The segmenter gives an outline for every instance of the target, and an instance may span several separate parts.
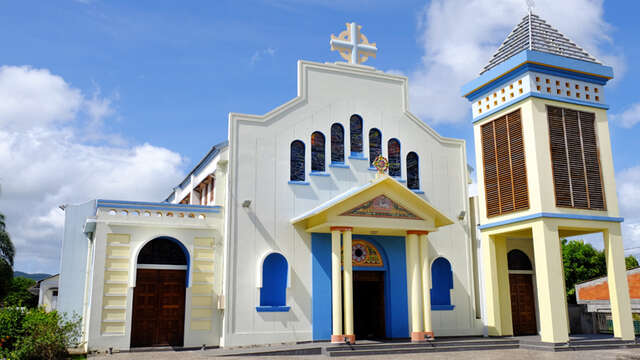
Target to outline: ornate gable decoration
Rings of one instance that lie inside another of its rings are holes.
[[[423,220],[423,219],[412,213],[389,198],[384,195],[381,195],[339,215],[344,216],[356,216],[367,217],[390,218],[395,218],[415,220]]]

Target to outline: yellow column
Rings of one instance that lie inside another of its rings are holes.
[[[408,272],[410,291],[410,301],[411,337],[411,341],[424,341],[422,310],[422,301],[421,276],[419,254],[418,234],[412,232],[407,232],[406,241],[406,247]]]
[[[568,334],[566,302],[564,293],[564,283],[561,248],[557,226],[541,220],[532,224],[534,252],[536,275],[536,282],[540,319],[540,337],[543,342],[563,343],[568,341]]]
[[[426,336],[433,338],[433,334],[431,316],[430,283],[431,285],[430,276],[431,278],[430,269],[429,244],[427,234],[429,232],[419,233],[420,253],[421,262],[422,282],[423,310],[424,326],[424,331]]]
[[[484,286],[485,288],[486,318],[489,336],[503,336],[512,335],[511,310],[506,252],[506,241],[503,237],[491,236],[486,233],[482,233],[481,238]]]
[[[344,342],[342,330],[342,296],[341,263],[341,233],[340,229],[331,228],[332,242],[332,319],[332,332],[331,341],[335,343],[339,343]]]
[[[635,338],[633,323],[631,312],[628,284],[626,273],[626,267],[624,257],[623,241],[619,224],[616,224],[609,229],[604,231],[604,239],[607,270],[607,275],[613,324],[614,336],[626,340],[634,340]]]
[[[349,340],[351,344],[355,342],[353,315],[353,299],[352,266],[352,228],[346,228],[343,233],[343,254],[344,296],[344,323],[345,339]]]

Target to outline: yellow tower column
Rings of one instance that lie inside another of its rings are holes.
[[[410,307],[409,305],[411,324],[411,341],[424,341],[422,310],[422,298],[420,262],[419,256],[420,252],[418,240],[418,236],[415,232],[407,231],[406,242],[406,248],[408,272],[410,291]]]
[[[634,340],[635,336],[631,312],[629,292],[627,279],[623,245],[620,224],[618,223],[604,231],[604,240],[609,292],[613,324],[614,336],[626,340]]]
[[[344,340],[342,329],[342,298],[341,247],[341,228],[331,228],[332,244],[332,314],[332,330],[331,343],[342,343]]]
[[[343,260],[344,290],[344,329],[345,333],[344,338],[351,343],[355,343],[353,312],[353,288],[352,265],[352,228],[344,228],[343,237]]]
[[[514,334],[511,319],[511,309],[506,251],[506,239],[502,237],[492,236],[486,233],[482,233],[482,242],[483,274],[485,291],[486,311],[486,318],[489,336],[506,336]]]
[[[424,231],[419,233],[420,255],[421,262],[422,282],[423,310],[424,326],[424,334],[426,337],[433,338],[433,334],[431,316],[430,281],[431,276],[430,271],[430,258],[429,251],[428,232]]]
[[[542,342],[563,343],[568,341],[568,334],[566,302],[564,293],[564,283],[561,247],[557,226],[541,220],[532,224],[536,279],[536,284],[540,318],[540,336]]]

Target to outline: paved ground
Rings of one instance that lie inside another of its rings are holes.
[[[471,351],[413,354],[368,356],[340,357],[335,359],[355,360],[384,359],[392,358],[402,360],[418,359],[433,360],[456,359],[481,360],[539,360],[575,360],[600,359],[623,360],[640,360],[640,348],[632,349],[587,351],[563,352],[554,353],[521,349],[489,351]],[[219,357],[217,350],[198,351],[183,351],[179,352],[167,351],[162,351],[131,353],[122,353],[110,355],[92,355],[90,359],[110,359],[115,360],[124,359],[147,360],[167,360],[216,359],[238,360],[271,359],[293,360],[295,359],[310,360],[331,359],[322,355],[304,356],[276,356],[272,357],[254,356],[231,356]]]

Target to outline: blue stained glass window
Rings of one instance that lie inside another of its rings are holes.
[[[401,165],[400,142],[396,139],[390,139],[388,142],[388,155],[389,167],[388,171],[390,176],[401,177]]]
[[[357,115],[352,115],[350,119],[350,149],[352,153],[363,153],[363,121],[361,117]]]
[[[409,152],[406,159],[407,173],[407,185],[409,189],[420,189],[419,173],[419,169],[418,167],[419,163],[419,159],[418,155],[414,152]]]
[[[375,128],[371,128],[369,132],[369,159],[370,167],[372,167],[375,160],[381,153],[382,150],[381,145],[381,131]]]
[[[305,181],[305,146],[303,142],[299,140],[296,140],[291,143],[290,160],[290,181]]]
[[[344,129],[342,125],[337,123],[334,123],[331,128],[331,163],[344,163]]]
[[[316,171],[325,172],[325,136],[321,132],[315,131],[317,132],[312,133],[311,140],[311,161],[312,159],[311,170]]]

